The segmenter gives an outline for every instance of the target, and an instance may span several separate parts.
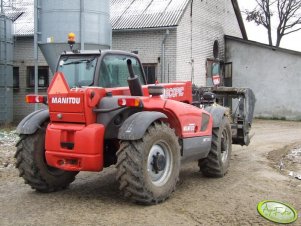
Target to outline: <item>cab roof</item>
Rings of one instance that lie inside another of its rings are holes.
[[[135,54],[124,51],[118,50],[114,50],[106,49],[104,50],[82,50],[66,51],[62,52],[61,56],[68,55],[96,55],[113,54],[119,54],[131,56],[136,56],[137,58],[137,55]]]

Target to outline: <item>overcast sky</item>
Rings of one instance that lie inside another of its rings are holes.
[[[244,13],[242,13],[249,40],[257,41],[260,42],[268,44],[267,34],[267,30],[262,26],[258,26],[253,22],[246,22]],[[294,50],[299,51],[301,52],[301,30],[294,33],[293,33],[283,37],[281,42],[280,47]],[[246,9],[253,9],[255,5],[255,0],[238,0],[241,11],[243,11]]]

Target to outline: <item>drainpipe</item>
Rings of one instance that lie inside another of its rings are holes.
[[[161,55],[162,53],[161,59],[162,57],[161,64],[161,79],[162,81],[160,82],[165,82],[165,46],[166,40],[169,34],[170,33],[168,29],[167,29],[162,42],[161,47]]]
[[[34,85],[34,91],[35,95],[38,95],[38,0],[34,0]],[[36,102],[35,107],[35,111],[38,110],[38,105]]]
[[[8,40],[7,35],[7,19],[5,15],[4,14],[3,9],[3,5],[2,3],[1,8],[2,6],[1,11],[2,9],[1,13],[3,13],[4,19],[4,89],[5,87],[4,94],[4,103],[6,106],[10,106],[8,104],[8,98],[7,98],[9,90],[8,77],[8,55],[7,44]],[[5,119],[7,123],[8,122],[9,116],[9,112],[8,107],[5,112],[4,110],[4,121]]]
[[[84,5],[84,0],[80,0],[80,37],[81,41],[80,39],[81,44],[80,49],[83,50],[85,49],[85,22]]]

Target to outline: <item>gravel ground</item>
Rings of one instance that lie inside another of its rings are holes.
[[[13,145],[17,138],[13,132],[0,131],[0,225],[274,225],[261,217],[256,211],[257,203],[263,200],[276,200],[289,203],[301,213],[301,181],[295,175],[301,174],[301,122],[272,121],[256,120],[252,130],[255,134],[249,147],[233,146],[230,171],[224,178],[216,179],[205,178],[199,171],[196,163],[185,164],[182,168],[178,188],[167,201],[161,204],[153,206],[141,206],[129,202],[120,195],[117,182],[115,181],[116,169],[112,166],[99,173],[80,173],[74,183],[66,190],[49,194],[42,194],[34,191],[19,178],[17,170],[13,167],[14,163],[13,157],[15,150]],[[301,225],[301,214],[298,220],[292,225]],[[289,176],[293,171],[294,175]]]
[[[0,132],[0,170],[4,170],[6,168],[13,168],[14,166],[14,157],[13,159],[15,148],[14,150],[14,146],[18,139],[18,137],[15,132],[17,132],[13,129],[1,129]]]

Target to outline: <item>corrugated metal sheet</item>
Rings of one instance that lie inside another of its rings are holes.
[[[4,1],[4,11],[6,15],[14,21],[13,25],[14,31],[14,35],[17,36],[24,36],[33,35],[34,33],[34,1],[32,0],[17,0],[13,1]]]
[[[187,5],[190,0],[111,0],[111,19],[113,30],[132,29],[150,28],[175,26],[179,24],[178,23]]]
[[[136,29],[166,27],[177,26],[182,15],[186,7],[190,0],[111,0],[111,22],[113,30]],[[17,18],[14,23],[14,36],[24,36],[33,35],[34,31],[33,0],[20,0],[19,3],[15,3],[13,7],[6,9],[6,14],[11,16],[12,19]]]
[[[19,12],[9,11],[11,12],[6,12],[5,14],[7,17],[13,21],[17,20],[23,13],[24,12]]]
[[[31,10],[30,8],[30,11],[27,11],[22,14],[14,23],[14,35],[20,36],[24,36],[33,35],[34,33],[34,20],[33,9]]]

